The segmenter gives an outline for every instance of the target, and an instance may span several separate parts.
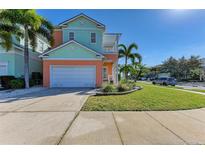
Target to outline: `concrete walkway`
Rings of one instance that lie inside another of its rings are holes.
[[[141,112],[79,112],[82,106],[90,94],[89,90],[63,89],[48,89],[40,92],[29,94],[10,100],[1,100],[0,107],[0,144],[205,144],[205,108],[193,110],[175,111],[163,111]]]
[[[166,144],[205,144],[205,109],[196,109],[198,110],[174,111],[164,111],[142,112],[81,112],[65,135],[60,143],[61,144],[161,144],[159,145]]]

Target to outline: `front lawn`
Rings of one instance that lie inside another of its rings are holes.
[[[87,101],[84,105],[82,109],[82,110],[87,111],[140,111],[161,110],[170,110],[191,109],[205,107],[205,95],[196,94],[188,92],[177,90],[173,88],[171,88],[160,86],[142,83],[138,83],[138,85],[143,86],[143,89],[130,94],[125,95],[111,96],[93,96],[89,97]]]

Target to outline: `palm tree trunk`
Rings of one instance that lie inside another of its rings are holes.
[[[128,57],[126,55],[125,60],[125,80],[127,80],[127,75],[128,77],[127,72],[127,63]]]
[[[25,88],[29,88],[29,56],[28,41],[28,27],[26,26],[24,26],[25,32],[24,48],[24,74]]]

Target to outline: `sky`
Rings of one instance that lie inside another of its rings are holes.
[[[83,13],[106,25],[106,32],[117,33],[122,33],[119,43],[127,45],[134,43],[138,44],[139,49],[132,52],[137,52],[141,54],[143,58],[143,64],[149,66],[153,66],[161,63],[165,60],[171,56],[178,58],[182,56],[188,57],[192,55],[198,55],[201,57],[205,57],[205,10],[37,10],[37,13],[48,19],[50,21],[55,25],[72,17],[79,14],[79,13]]]

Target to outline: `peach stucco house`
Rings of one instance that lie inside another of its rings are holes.
[[[118,41],[121,34],[117,33],[106,33],[106,27],[101,23],[83,14],[81,14],[72,18],[61,23],[55,28],[54,32],[55,44],[53,48],[45,52],[40,56],[43,60],[43,85],[46,87],[97,87],[101,86],[103,82],[112,82],[116,84],[118,83],[118,51],[117,49],[118,45]]]

